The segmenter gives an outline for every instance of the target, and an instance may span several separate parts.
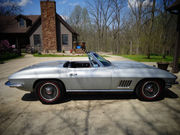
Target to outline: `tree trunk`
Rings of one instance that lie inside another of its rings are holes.
[[[130,41],[130,55],[132,55],[132,41]]]
[[[148,51],[147,58],[148,59],[150,59],[150,53]]]
[[[177,34],[178,32],[177,36],[178,34],[177,38],[177,42],[176,42],[174,55],[173,64],[172,72],[174,73],[178,73],[179,71],[178,63],[179,57],[180,43],[180,27],[178,26],[177,27],[177,32],[178,30]],[[177,25],[178,25],[180,25],[180,12],[178,15],[178,20]]]
[[[153,40],[151,36],[152,36],[152,32],[154,20],[154,16],[155,8],[156,0],[153,0],[153,4],[151,12],[151,19],[149,32],[149,36],[151,40]],[[147,58],[150,59],[150,55],[151,51],[150,43],[147,43],[148,47],[147,45]]]

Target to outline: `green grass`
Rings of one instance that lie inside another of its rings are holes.
[[[87,57],[87,54],[79,55],[65,55],[51,54],[36,54],[38,53],[32,55],[35,57]],[[110,56],[102,55],[100,56],[104,57],[108,57]]]
[[[11,59],[21,58],[25,56],[23,55],[19,56],[19,55],[15,53],[11,53],[7,52],[8,53],[4,53],[4,54],[0,56],[0,63],[5,63],[3,62]]]
[[[121,55],[121,56],[135,61],[142,62],[172,62],[173,61],[173,57],[169,56],[165,56],[167,57],[164,59],[162,59],[162,56],[150,56],[150,59],[147,59],[147,56],[143,55]]]

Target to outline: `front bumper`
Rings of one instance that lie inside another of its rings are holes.
[[[18,87],[23,87],[23,84],[19,83],[13,83],[9,81],[8,80],[5,84],[6,86],[20,88]]]
[[[176,81],[174,84],[178,84],[180,83]]]
[[[166,83],[165,88],[171,88],[173,86],[171,85],[178,84],[180,83],[176,81],[173,83]]]

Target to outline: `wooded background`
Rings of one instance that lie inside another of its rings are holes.
[[[86,41],[87,50],[110,52],[114,54],[140,54],[147,55],[148,59],[152,55],[161,55],[164,57],[167,55],[173,55],[173,50],[175,45],[176,39],[176,28],[177,16],[171,14],[166,11],[166,8],[174,2],[174,0],[118,0],[92,0],[87,2],[87,6],[83,8],[77,4],[74,9],[70,15],[67,20],[68,22],[80,35],[78,39],[80,41]]]
[[[86,41],[86,46],[88,51],[92,51],[111,52],[114,54],[126,55],[129,54],[138,54],[147,55],[148,59],[152,55],[162,55],[164,58],[168,55],[172,56],[174,51],[174,47],[177,39],[177,33],[176,29],[177,23],[177,16],[169,13],[165,9],[170,6],[175,0],[85,0],[87,6],[83,7],[76,5],[72,12],[65,19],[79,34],[78,41]],[[16,15],[22,13],[21,7],[16,4],[12,0],[11,5],[7,6],[0,6],[0,15]],[[7,0],[1,0],[1,2],[5,2]]]

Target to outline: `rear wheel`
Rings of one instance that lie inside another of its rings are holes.
[[[152,101],[156,100],[163,96],[163,83],[160,81],[159,80],[155,80],[149,79],[150,80],[145,80],[140,82],[136,88],[136,93],[137,97],[141,100]]]
[[[50,104],[57,103],[58,101],[63,99],[64,93],[64,88],[62,84],[60,82],[56,81],[42,81],[38,82],[35,89],[36,89],[36,92],[39,100],[44,104]]]

